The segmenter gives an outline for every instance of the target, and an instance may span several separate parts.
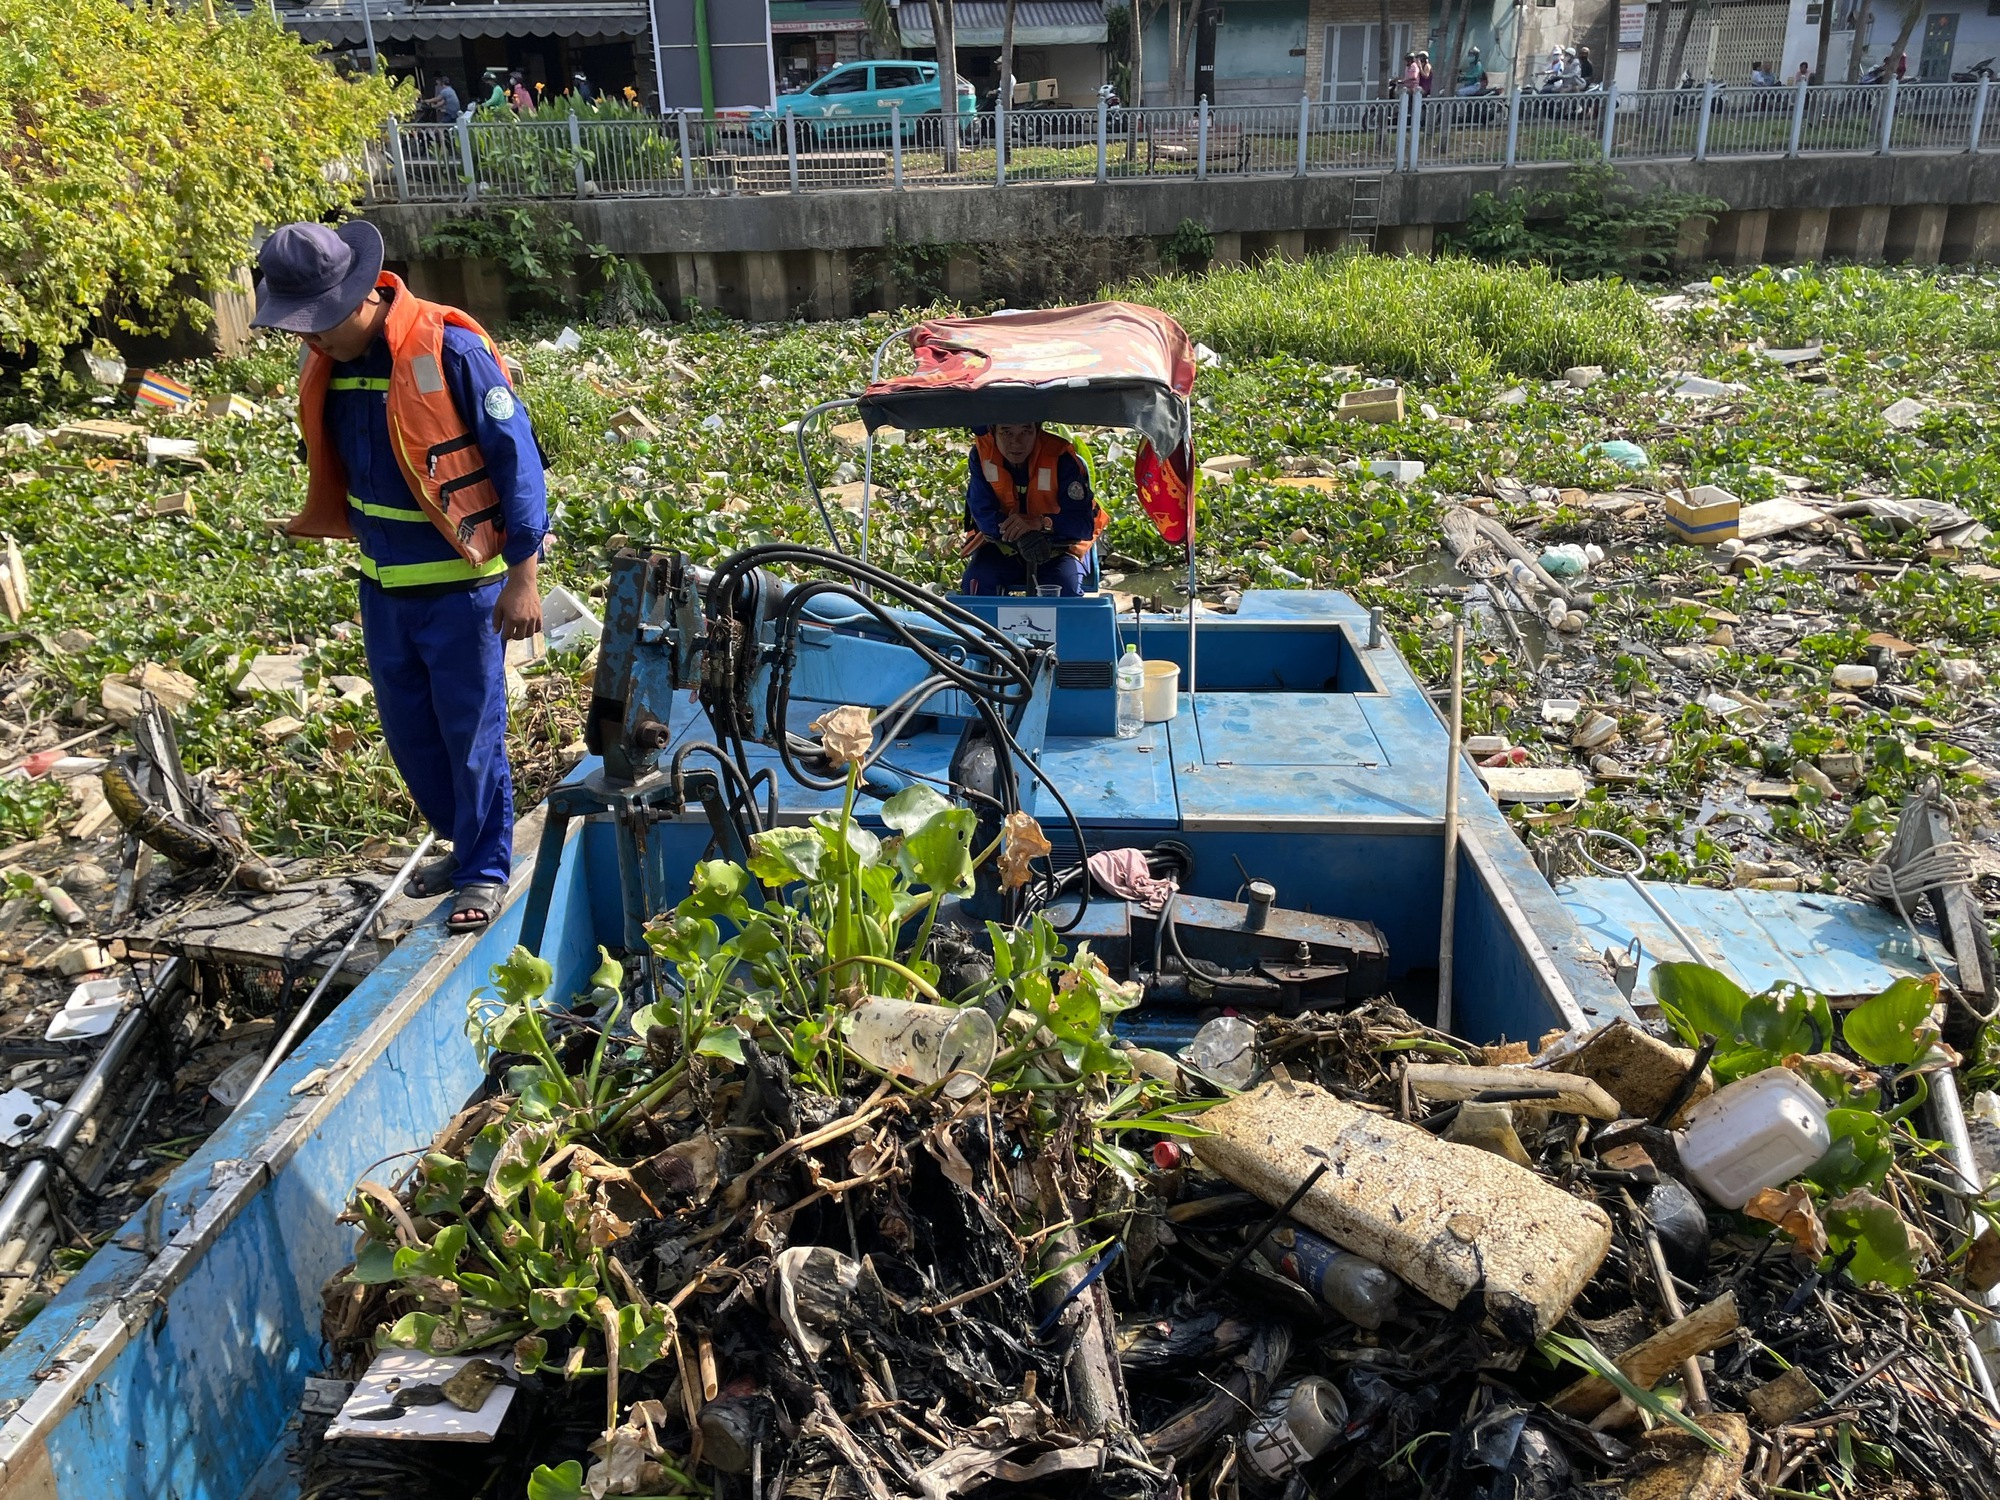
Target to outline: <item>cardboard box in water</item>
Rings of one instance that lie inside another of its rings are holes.
[[[1227,1101],[1201,1117],[1208,1134],[1191,1143],[1203,1164],[1275,1206],[1281,1204],[1323,1163],[1331,1166],[1291,1212],[1295,1220],[1389,1270],[1431,1299],[1451,1309],[1480,1293],[1486,1317],[1511,1341],[1532,1342],[1558,1322],[1603,1261],[1611,1241],[1612,1224],[1601,1208],[1556,1188],[1531,1171],[1482,1149],[1445,1142],[1416,1127],[1365,1111],[1311,1085],[1273,1081]]]
[[[1401,387],[1385,386],[1342,393],[1336,415],[1342,420],[1359,420],[1381,423],[1400,423],[1406,418],[1405,396]]]
[[[1679,539],[1697,545],[1713,545],[1737,537],[1741,505],[1737,497],[1718,486],[1704,485],[1666,496],[1665,512],[1668,529]]]

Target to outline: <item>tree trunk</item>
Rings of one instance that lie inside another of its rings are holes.
[[[1446,43],[1443,72],[1433,75],[1444,80],[1445,97],[1455,97],[1460,83],[1465,38],[1468,27],[1471,5],[1470,0],[1460,0],[1455,7],[1447,0],[1445,23],[1440,32],[1441,39]]]
[[[1822,0],[1817,42],[1817,49],[1812,78],[1814,84],[1825,83],[1833,24],[1834,0]]]
[[[1379,95],[1385,99],[1392,97],[1391,81],[1399,62],[1393,57],[1391,11],[1390,0],[1380,0],[1378,16],[1378,60],[1380,76]]]
[[[1166,0],[1168,23],[1169,68],[1168,84],[1170,105],[1178,107],[1185,103],[1187,60],[1192,28],[1189,24],[1195,0]]]
[[[1010,111],[1014,105],[1013,89],[1014,77],[1014,34],[1018,0],[1005,0],[1000,57],[1000,82],[996,100],[1003,101]]]
[[[940,127],[945,170],[949,173],[957,173],[959,160],[959,128],[955,38],[954,0],[928,0],[933,22],[940,95]]]
[[[1667,87],[1678,88],[1683,75],[1687,46],[1697,18],[1707,19],[1710,5],[1704,0],[1689,0],[1669,59]]]
[[[1867,37],[1872,29],[1874,7],[1873,0],[1864,0],[1857,15],[1846,73],[1846,81],[1851,84],[1858,82],[1863,62]]]
[[[1147,16],[1143,0],[1130,0],[1129,9],[1131,16],[1131,98],[1125,101],[1127,128],[1125,147],[1125,161],[1130,162],[1134,159],[1142,115],[1138,113],[1144,104],[1144,33]]]
[[[1896,59],[1905,53],[1915,28],[1925,9],[1925,0],[1906,0],[1896,39],[1887,55],[1889,68],[1892,73]],[[1916,82],[1916,78],[1908,78],[1905,82]]]

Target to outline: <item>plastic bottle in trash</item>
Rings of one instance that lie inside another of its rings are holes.
[[[1237,1017],[1223,1016],[1205,1023],[1178,1056],[1186,1065],[1225,1088],[1240,1090],[1248,1088],[1258,1074],[1255,1048],[1256,1032],[1254,1025]]]
[[[1144,663],[1135,646],[1128,643],[1113,675],[1116,694],[1116,733],[1118,738],[1132,738],[1139,734],[1143,725]]]
[[[1276,1266],[1282,1275],[1313,1292],[1337,1312],[1361,1328],[1376,1329],[1395,1314],[1401,1284],[1394,1275],[1366,1258],[1348,1251],[1310,1231],[1287,1224],[1272,1232],[1270,1243],[1277,1249]]]
[[[1534,572],[1525,562],[1518,558],[1511,558],[1508,562],[1508,574],[1518,590],[1536,589],[1541,586]]]

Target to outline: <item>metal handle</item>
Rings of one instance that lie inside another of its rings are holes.
[[[1590,829],[1580,831],[1579,851],[1586,862],[1599,873],[1623,878],[1632,889],[1660,919],[1694,962],[1720,968],[1726,967],[1704,953],[1681,925],[1639,881],[1650,865],[1644,852],[1632,841],[1608,830]],[[1620,870],[1599,860],[1590,852],[1589,844],[1592,839],[1603,840],[1627,851],[1639,862],[1635,871]]]

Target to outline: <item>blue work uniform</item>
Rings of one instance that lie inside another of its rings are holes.
[[[544,464],[526,411],[477,334],[447,324],[441,364],[448,391],[480,450],[503,511],[506,535],[502,553],[485,575],[470,580],[388,587],[377,581],[406,566],[463,562],[420,506],[396,461],[387,421],[387,392],[392,363],[387,343],[379,338],[359,360],[333,364],[325,405],[325,428],[349,475],[349,516],[363,560],[360,599],[364,642],[380,722],[391,755],[423,817],[454,845],[456,885],[507,882],[511,867],[513,810],[506,742],[505,644],[492,623],[506,568],[538,553],[548,528]]]
[[[1001,594],[1034,590],[1039,586],[1058,586],[1063,597],[1081,596],[1085,570],[1084,561],[1065,550],[1032,568],[1013,547],[988,540],[967,561],[960,592],[971,594]],[[1075,455],[1065,453],[1058,459],[1057,488],[1060,510],[1052,519],[1050,534],[1060,545],[1092,540],[1096,534],[1096,506],[1087,469]],[[977,449],[970,451],[965,525],[990,538],[1000,538],[1004,512],[999,497],[985,478]],[[1008,464],[1018,494],[1026,496],[1029,486],[1029,466]]]

